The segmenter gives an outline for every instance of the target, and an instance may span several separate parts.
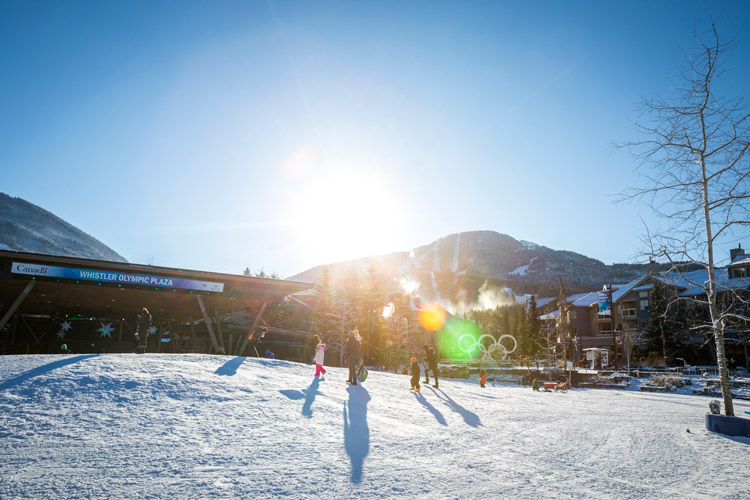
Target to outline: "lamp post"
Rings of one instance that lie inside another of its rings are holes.
[[[608,289],[609,301],[609,308],[611,327],[612,331],[613,353],[613,364],[616,371],[617,368],[617,347],[615,331],[614,307],[612,295],[612,286],[610,282]]]

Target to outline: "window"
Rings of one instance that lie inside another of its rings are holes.
[[[575,320],[576,318],[576,311],[569,311],[568,314],[568,320],[571,321]]]
[[[571,331],[572,335],[572,337],[577,337],[578,335],[578,329],[575,327],[573,327]]]
[[[641,309],[648,309],[649,307],[649,302],[646,298],[646,300],[640,300],[639,304]]]
[[[737,268],[733,270],[733,277],[736,278],[745,278],[747,275],[746,268]]]
[[[639,292],[639,298],[644,299],[648,299],[649,295],[649,292],[647,291],[643,291]]]

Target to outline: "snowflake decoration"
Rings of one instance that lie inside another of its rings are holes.
[[[154,335],[156,332],[157,328],[155,326],[151,326],[148,330],[148,334],[150,335]]]
[[[115,329],[111,327],[111,323],[107,323],[106,325],[103,323],[99,323],[101,324],[101,328],[97,330],[97,331],[101,332],[100,337],[101,338],[107,337],[111,339],[111,332]]]
[[[57,333],[57,338],[61,338],[60,339],[64,338],[65,334],[70,330],[72,326],[70,321],[66,320],[60,325],[61,329]]]

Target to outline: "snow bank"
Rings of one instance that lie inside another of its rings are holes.
[[[274,498],[507,498],[522,499],[555,498],[750,498],[746,475],[750,441],[705,432],[703,417],[708,407],[706,397],[626,391],[572,390],[566,394],[532,392],[530,388],[498,384],[482,389],[473,381],[441,380],[440,389],[423,387],[421,395],[410,393],[407,376],[373,372],[363,386],[347,387],[345,369],[331,368],[324,380],[315,380],[312,366],[276,360],[204,355],[2,356],[0,364],[0,498]],[[736,413],[750,410],[748,403],[737,401]]]

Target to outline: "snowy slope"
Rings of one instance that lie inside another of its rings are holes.
[[[483,390],[473,381],[443,380],[439,390],[425,386],[421,396],[410,393],[406,376],[373,372],[363,386],[347,387],[345,369],[331,368],[324,381],[314,380],[312,366],[282,361],[202,355],[124,355],[2,356],[0,364],[0,498],[303,498],[590,498],[605,499],[750,498],[747,463],[750,440],[728,438],[705,431],[703,420],[709,398],[622,391],[572,390],[566,394],[533,392],[524,386],[494,385]],[[748,402],[736,401],[736,413],[750,410]]]
[[[71,256],[107,260],[121,262],[127,262],[122,256],[95,238],[44,209],[22,199],[13,197],[0,192],[0,244],[14,250],[56,255]]]

